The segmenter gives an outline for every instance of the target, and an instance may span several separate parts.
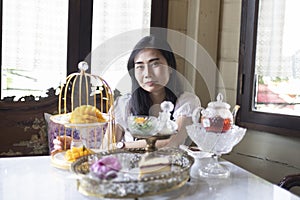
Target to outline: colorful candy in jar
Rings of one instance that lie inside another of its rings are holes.
[[[206,131],[210,132],[223,133],[228,131],[229,129],[230,131],[231,125],[232,123],[230,118],[223,119],[222,117],[218,116],[217,117],[209,118],[208,119],[204,118],[201,119],[201,122],[203,126],[206,130]]]
[[[233,123],[233,115],[230,110],[230,106],[227,102],[223,102],[223,95],[219,93],[217,97],[217,101],[214,101],[209,103],[207,108],[202,110],[201,113],[202,114],[201,119],[201,123],[204,128],[209,132],[222,133],[224,133],[231,129],[231,127]]]

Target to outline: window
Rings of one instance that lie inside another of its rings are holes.
[[[261,0],[259,4],[256,50],[255,69],[255,77],[256,81],[255,86],[256,90],[255,95],[254,107],[257,111],[290,115],[300,116],[300,36],[300,27],[295,25],[300,17],[298,9],[300,6],[300,1],[296,0],[286,0],[282,1],[266,0]]]
[[[66,76],[67,51],[68,1],[54,0],[39,1],[33,0],[24,1],[14,0],[3,0],[2,45],[2,59],[1,96],[15,96],[15,100],[25,95],[42,96],[45,94],[45,90],[52,87],[56,88]]]
[[[167,23],[167,17],[168,1],[152,0],[120,0],[116,1],[102,0],[87,0],[83,1],[77,0],[47,0],[43,1],[35,0],[22,1],[16,0],[0,0],[1,6],[1,24],[2,30],[0,34],[1,48],[1,56],[0,60],[1,66],[0,83],[1,81],[0,99],[11,96],[16,96],[15,100],[19,100],[19,97],[32,95],[36,97],[43,96],[46,90],[52,87],[56,88],[65,77],[69,74],[78,71],[77,64],[88,56],[92,49],[108,38],[127,30],[141,28],[145,28],[144,26],[166,27]],[[119,21],[112,21],[117,18],[111,16],[112,13],[120,15],[118,19],[126,20],[132,23],[125,26]],[[101,15],[106,20],[105,27],[101,26],[103,22],[99,20]],[[105,34],[99,36],[100,32]],[[142,19],[141,23],[136,22]]]
[[[300,31],[295,20],[299,19],[299,13],[292,11],[293,7],[298,8],[296,4],[300,3],[296,0],[287,0],[278,2],[274,0],[252,0],[254,1],[243,0],[242,5],[239,69],[238,96],[237,103],[242,106],[237,119],[239,124],[243,125],[250,128],[282,134],[299,136],[300,130],[300,119],[299,82],[300,78],[299,73],[300,68],[299,57],[299,37],[294,38],[290,43],[293,34],[299,35]],[[287,32],[291,27],[294,32]],[[294,12],[298,17],[292,16]],[[296,88],[291,90],[292,87]]]

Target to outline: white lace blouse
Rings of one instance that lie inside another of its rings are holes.
[[[178,117],[183,116],[187,117],[191,117],[193,112],[195,108],[201,106],[200,99],[195,94],[188,92],[184,92],[177,100],[174,110],[173,117],[175,121],[176,121]],[[129,101],[131,97],[131,94],[126,94],[117,98],[114,105],[115,118],[116,124],[117,124],[121,125],[124,129],[125,130],[124,141],[133,141],[133,138],[131,134],[127,130],[127,117],[131,115],[129,107]]]

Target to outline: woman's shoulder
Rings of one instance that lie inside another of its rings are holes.
[[[196,94],[189,92],[184,92],[178,97],[177,101],[177,105],[179,102],[179,104],[184,103],[188,103],[186,102],[191,103],[200,104],[200,100],[198,96]]]
[[[193,93],[189,92],[183,92],[178,98],[175,107],[173,116],[175,120],[180,116],[182,116],[191,117],[191,116],[193,112],[196,108],[201,106],[201,103],[199,97]]]
[[[131,94],[125,94],[120,96],[119,96],[115,99],[114,106],[114,110],[117,116],[118,115],[122,115],[122,116],[128,112],[129,102],[131,98]]]
[[[114,103],[114,111],[116,123],[118,123],[122,125],[123,126],[125,125],[126,119],[128,116],[130,111],[129,108],[129,103],[131,96],[130,94],[125,94],[116,98],[116,99]]]
[[[115,104],[127,104],[129,101],[131,97],[131,94],[130,93],[126,93],[126,94],[119,96],[115,99]]]

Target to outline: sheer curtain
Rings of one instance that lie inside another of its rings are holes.
[[[300,0],[282,0],[278,1],[272,0],[260,0],[259,10],[258,27],[257,36],[256,69],[256,74],[264,76],[287,78],[300,78],[300,30],[298,23],[300,15],[299,12]]]
[[[2,71],[1,84],[2,88],[1,97],[10,96],[16,96],[16,99],[22,96],[29,95],[41,96],[45,95],[45,90],[50,88],[59,86],[61,80],[65,78],[66,74],[67,46],[68,10],[68,0],[28,0],[24,1],[16,0],[3,0],[3,15],[2,38]]]
[[[151,0],[94,0],[93,4],[93,19],[92,42],[91,63],[92,66],[91,71],[93,74],[97,74],[103,77],[113,89],[117,87],[120,91],[127,92],[130,87],[127,74],[127,60],[134,45],[143,35],[149,34],[151,11]],[[126,84],[120,83],[125,80]]]
[[[274,77],[284,75],[289,76],[291,72],[287,67],[283,67],[285,60],[282,54],[283,50],[283,40],[285,16],[285,10],[286,0],[275,1],[273,0],[260,0],[259,3],[259,13],[258,24],[257,37],[256,60],[256,74],[265,76],[269,76]]]

